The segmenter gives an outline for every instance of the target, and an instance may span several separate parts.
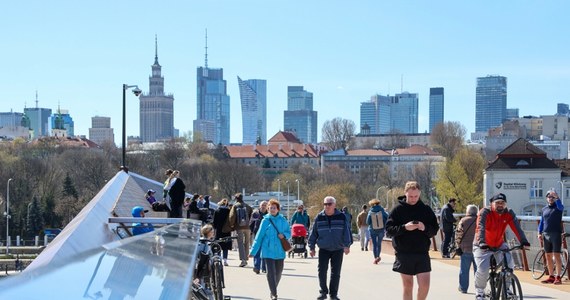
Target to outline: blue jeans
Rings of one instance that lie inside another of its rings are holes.
[[[372,241],[374,258],[376,258],[380,257],[382,241],[385,234],[385,230],[383,229],[369,229],[370,236]]]
[[[328,294],[332,297],[338,295],[339,284],[340,280],[340,276],[344,253],[344,249],[337,250],[331,251],[323,249],[319,249],[318,258],[318,273],[320,289],[320,294]],[[331,266],[330,284],[327,288],[327,276],[329,261]]]
[[[254,261],[254,269],[265,271],[266,271],[266,263],[264,259],[261,259],[260,255],[261,253],[261,248],[254,257],[253,259]]]
[[[466,291],[468,290],[469,282],[469,273],[471,265],[473,265],[474,271],[473,269],[474,275],[477,269],[477,265],[475,263],[474,257],[473,253],[469,253],[465,252],[460,256],[460,263],[459,282],[459,286],[462,291]]]

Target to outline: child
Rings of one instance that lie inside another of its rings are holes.
[[[213,226],[208,224],[201,227],[201,233],[200,242],[198,246],[198,250],[199,258],[196,268],[195,272],[194,281],[196,284],[200,284],[202,279],[208,270],[207,265],[212,254],[211,248],[208,242],[214,240],[215,234]]]
[[[165,202],[160,202],[155,199],[154,194],[155,196],[155,191],[151,189],[149,189],[145,195],[146,200],[148,201],[154,211],[170,211],[170,210]]]

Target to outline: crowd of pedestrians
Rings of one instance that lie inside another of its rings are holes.
[[[530,246],[513,210],[507,209],[507,197],[503,194],[495,194],[489,201],[489,205],[480,209],[474,205],[467,205],[464,217],[457,221],[454,215],[458,200],[451,197],[441,210],[439,223],[433,210],[421,200],[421,187],[417,181],[408,181],[404,187],[404,195],[400,196],[396,205],[388,212],[382,207],[380,199],[372,199],[362,206],[355,220],[361,251],[371,251],[374,265],[381,261],[382,242],[385,236],[390,238],[396,256],[391,270],[400,274],[402,285],[402,300],[414,300],[414,281],[418,282],[415,299],[422,300],[427,298],[430,286],[431,260],[429,251],[432,239],[440,229],[443,234],[441,253],[443,258],[448,258],[453,254],[448,252],[450,243],[455,243],[460,260],[457,289],[462,293],[468,293],[470,272],[475,272],[475,299],[484,299],[484,291],[489,274],[489,264],[492,254],[499,263],[503,256],[489,250],[508,248],[503,237],[508,225],[523,246]],[[341,273],[344,256],[349,254],[353,239],[351,228],[352,216],[347,206],[337,210],[337,200],[331,195],[323,199],[323,207],[312,221],[304,205],[299,205],[289,220],[282,214],[279,201],[275,199],[260,202],[255,209],[245,202],[241,193],[234,194],[231,201],[225,198],[218,201],[216,209],[210,209],[211,196],[197,194],[186,198],[185,186],[178,170],[166,170],[162,201],[155,199],[155,190],[149,189],[144,196],[154,211],[168,212],[170,218],[184,217],[202,220],[209,231],[208,238],[213,239],[235,236],[238,242],[233,246],[231,241],[220,242],[224,266],[228,266],[228,252],[233,249],[239,252],[239,268],[248,266],[249,258],[253,258],[253,270],[255,274],[265,273],[271,300],[278,299],[277,292],[282,275],[287,254],[281,244],[281,239],[291,239],[291,225],[302,224],[308,231],[307,244],[311,258],[317,256],[318,299],[339,299]],[[542,209],[538,232],[538,238],[544,246],[549,277],[541,283],[548,284],[561,284],[561,237],[563,230],[561,223],[564,207],[555,190],[546,194],[547,205]],[[134,235],[153,231],[152,224],[146,224],[142,222],[133,223]],[[143,218],[148,211],[141,206],[132,208],[132,217]],[[515,267],[511,256],[507,253],[508,266]]]

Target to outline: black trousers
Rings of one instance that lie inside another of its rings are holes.
[[[329,294],[332,298],[338,295],[339,284],[340,280],[340,275],[343,259],[344,253],[344,249],[337,250],[331,251],[323,249],[319,249],[318,260],[318,273],[320,289],[320,294]],[[331,271],[330,283],[327,288],[327,274],[329,263],[330,261]]]

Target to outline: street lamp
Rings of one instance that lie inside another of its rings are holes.
[[[7,200],[5,216],[6,216],[6,255],[10,254],[9,253],[9,222],[10,216],[9,212],[10,196],[10,182],[14,179],[10,178],[9,177],[7,184]]]
[[[376,199],[380,199],[377,197],[379,197],[378,193],[379,195],[379,190],[383,188],[387,188],[385,189],[389,188],[386,186],[382,186],[378,188],[376,192]],[[388,199],[385,200],[388,201]]]
[[[26,224],[26,228],[29,234],[30,230],[30,221],[29,217],[30,213],[30,207],[33,202],[30,202],[27,206],[27,213]]]
[[[126,90],[131,88],[135,88],[133,90],[134,95],[137,97],[143,92],[139,89],[137,85],[131,85],[123,84],[122,101],[123,106],[122,111],[122,164],[121,169],[126,170],[126,144],[127,146],[126,139]]]
[[[286,181],[287,187],[287,219],[290,220],[289,217],[289,207],[290,201],[289,203],[290,197],[290,191],[289,186],[290,188],[289,181]]]
[[[278,186],[278,196],[277,194],[278,198],[279,203],[280,201],[280,181],[282,180],[278,179],[277,178]]]
[[[300,180],[298,179],[294,180],[297,182],[297,200],[300,200],[300,187],[299,189],[300,184]]]
[[[561,200],[563,204],[564,202],[565,190],[565,186],[566,180],[561,180],[563,181],[558,181],[561,185]]]

